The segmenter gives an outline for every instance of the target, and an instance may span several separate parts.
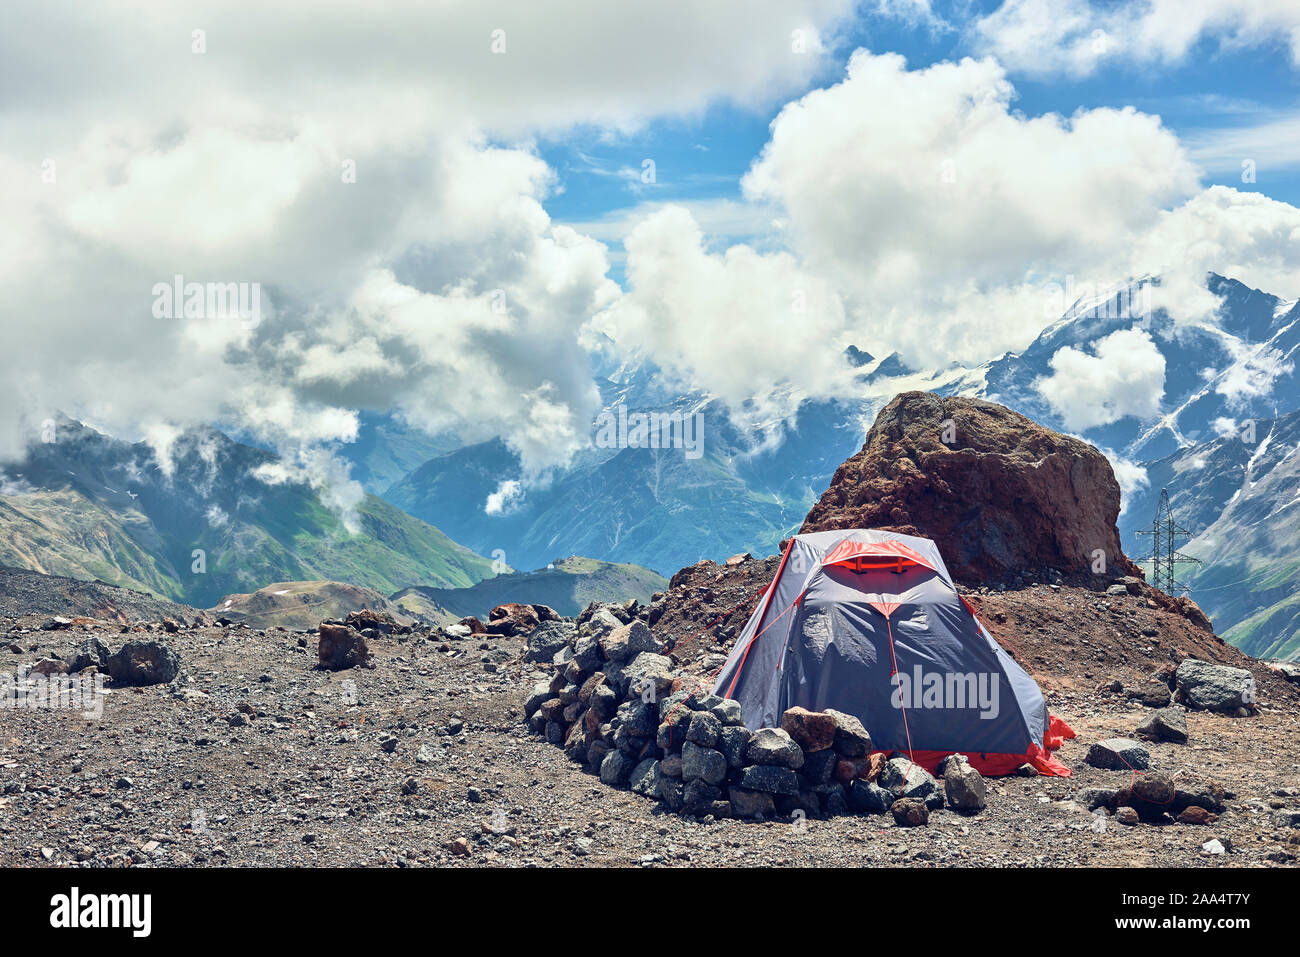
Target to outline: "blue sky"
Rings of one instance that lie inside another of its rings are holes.
[[[1130,107],[1157,116],[1176,133],[1203,171],[1203,185],[1221,184],[1300,206],[1300,77],[1284,38],[1227,49],[1218,36],[1208,33],[1192,45],[1181,62],[1160,65],[1109,61],[1089,76],[1044,76],[1008,69],[1017,95],[1012,109],[1031,117],[1054,112],[1068,117],[1081,109]],[[731,216],[718,209],[721,219],[703,223],[712,249],[742,240],[764,246],[764,235],[748,232],[740,181],[767,142],[771,120],[794,95],[762,108],[744,108],[722,101],[692,116],[655,120],[629,134],[591,126],[539,141],[539,153],[556,174],[556,188],[544,205],[555,221],[577,224],[612,246],[612,277],[623,282],[619,238],[627,220],[653,203],[736,204]],[[979,54],[963,24],[971,21],[961,10],[987,13],[998,7],[1000,0],[977,4],[941,5],[935,9],[950,23],[947,27],[862,10],[834,39],[827,68],[804,91],[832,85],[842,78],[849,55],[858,48],[903,54],[910,70]],[[655,162],[655,182],[646,184],[640,174],[646,158]],[[1255,182],[1244,182],[1242,164],[1247,158],[1255,161]],[[611,223],[603,233],[594,223]]]

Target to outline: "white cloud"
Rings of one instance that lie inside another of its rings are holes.
[[[358,490],[324,458],[356,435],[357,409],[396,409],[418,426],[507,439],[533,473],[565,459],[585,430],[596,395],[577,330],[616,295],[601,244],[551,222],[541,204],[554,178],[530,142],[535,135],[557,135],[578,122],[631,130],[658,116],[698,112],[720,100],[766,105],[804,84],[827,64],[819,41],[796,54],[791,31],[829,37],[853,5],[851,0],[752,0],[727,11],[681,0],[631,8],[584,0],[540,4],[394,2],[363,11],[346,2],[90,5],[53,1],[10,13],[0,37],[0,82],[9,93],[0,114],[0,283],[6,304],[0,349],[26,360],[0,383],[0,458],[18,456],[28,436],[57,408],[122,434],[164,438],[178,427],[213,422],[246,429],[286,455],[281,481],[314,469],[340,483],[339,502],[355,504]],[[150,313],[151,288],[179,274],[198,282],[260,282],[272,309],[255,329],[227,319],[157,321]],[[192,49],[195,29],[204,30],[204,53]]]
[[[1130,274],[1160,275],[1161,285],[1152,289],[1152,307],[1165,307],[1175,318],[1185,321],[1214,321],[1220,302],[1205,289],[1204,277],[1210,270],[1285,297],[1294,295],[1300,268],[1300,209],[1255,193],[1246,193],[1218,185],[1205,189],[1175,208],[1159,213],[1149,227],[1134,237],[1128,264]]]
[[[1062,418],[1067,428],[1081,430],[1112,423],[1126,416],[1149,418],[1158,414],[1164,391],[1166,361],[1148,333],[1136,328],[1115,332],[1093,343],[1093,355],[1070,346],[1057,351],[1050,361],[1053,375],[1036,379],[1036,388]]]
[[[1198,43],[1211,39],[1224,51],[1278,44],[1288,47],[1293,64],[1300,67],[1300,7],[1292,0],[1144,0],[1124,4],[1102,3],[1095,0],[1005,0],[996,10],[970,24],[969,39],[978,52],[994,55],[1011,70],[1038,76],[1064,75],[1087,76],[1105,64],[1171,66],[1183,62]]]
[[[517,480],[502,480],[495,491],[489,494],[484,507],[485,513],[489,515],[498,515],[507,514],[523,502],[525,491],[523,483]]]
[[[826,282],[802,270],[793,256],[785,252],[763,254],[742,243],[717,254],[707,251],[700,227],[686,209],[669,205],[638,223],[626,240],[629,292],[592,320],[591,331],[611,336],[621,348],[648,356],[669,374],[724,399],[735,417],[759,426],[792,416],[800,398],[841,394],[850,387],[852,371],[842,356],[844,315],[840,300]]]
[[[1044,324],[1045,285],[1068,274],[1078,282],[1111,283],[1127,276],[1126,245],[1156,222],[1162,210],[1197,192],[1198,175],[1173,134],[1156,118],[1128,108],[1083,110],[1068,118],[1052,114],[1030,118],[1012,110],[1014,90],[997,62],[968,59],[909,72],[901,56],[859,51],[851,58],[844,81],[787,105],[773,123],[771,139],[743,182],[748,197],[782,206],[788,215],[790,241],[812,271],[824,276],[846,299],[856,339],[898,351],[915,364],[936,365],[959,359],[978,361],[1027,344]]]
[[[1234,419],[1227,417],[1216,417],[1211,424],[1211,427],[1216,436],[1220,438],[1231,438],[1236,436],[1237,424]]]

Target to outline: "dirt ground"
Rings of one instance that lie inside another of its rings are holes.
[[[521,639],[447,641],[438,632],[374,640],[375,667],[333,673],[315,670],[315,635],[208,626],[155,635],[181,655],[184,679],[173,686],[106,689],[102,717],[90,720],[69,709],[0,709],[0,866],[233,866],[356,865],[441,866],[901,865],[916,866],[1293,866],[1300,831],[1274,826],[1273,809],[1300,807],[1300,712],[1297,691],[1259,666],[1260,712],[1246,719],[1190,712],[1190,744],[1150,744],[1153,768],[1208,775],[1228,789],[1227,809],[1213,826],[1102,824],[1072,798],[1082,787],[1125,785],[1131,773],[1093,769],[1082,761],[1091,741],[1132,732],[1148,710],[1122,693],[1099,689],[1108,681],[1136,682],[1176,650],[1238,662],[1242,655],[1129,598],[1042,591],[969,596],[996,635],[1040,679],[1051,708],[1079,732],[1057,755],[1076,773],[1071,778],[1013,777],[991,780],[988,808],[974,818],[936,811],[925,828],[898,828],[889,816],[763,822],[684,819],[633,793],[607,787],[521,725],[523,698],[542,674],[520,660]],[[39,631],[40,616],[0,619],[0,671],[8,673],[54,654],[67,656],[86,638],[98,634],[114,649],[126,638],[116,624],[84,622],[64,631]],[[762,561],[740,571],[705,567],[716,607],[767,573]],[[710,632],[678,646],[684,671],[704,672],[733,641]],[[691,621],[667,606],[655,631],[682,639]],[[1213,837],[1230,846],[1230,854],[1213,856],[1201,849]],[[701,588],[689,575],[675,587]]]

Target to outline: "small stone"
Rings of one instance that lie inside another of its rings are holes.
[[[983,777],[962,755],[955,755],[948,760],[944,773],[944,789],[947,802],[952,809],[959,812],[972,813],[983,810],[987,803],[987,788]]]
[[[729,792],[733,816],[741,818],[759,819],[774,813],[775,808],[772,794],[764,791],[753,790],[741,787],[733,786]]]
[[[1117,808],[1115,818],[1119,823],[1130,826],[1136,825],[1141,821],[1137,811],[1133,808],[1128,806]]]
[[[822,751],[830,748],[834,741],[838,723],[833,715],[823,712],[813,712],[801,707],[795,707],[786,710],[782,716],[781,727],[799,746],[804,753]]]
[[[682,776],[684,781],[703,780],[712,785],[717,785],[726,777],[728,765],[725,756],[717,750],[700,746],[688,741],[683,747],[682,756]]]
[[[752,765],[744,769],[738,783],[744,788],[780,795],[793,796],[799,793],[799,783],[797,775],[790,769],[774,765]]]
[[[705,748],[712,748],[716,743],[722,726],[720,721],[710,712],[697,712],[692,715],[686,737],[688,741]]]
[[[755,764],[777,766],[794,770],[801,768],[804,762],[804,755],[798,745],[784,729],[764,728],[753,733],[747,746],[745,756],[746,760]]]
[[[1176,707],[1162,707],[1150,714],[1136,729],[1137,736],[1156,741],[1167,741],[1178,744],[1187,744],[1188,734],[1185,715],[1181,709]]]
[[[1086,763],[1097,768],[1111,770],[1146,770],[1149,766],[1149,753],[1138,741],[1124,738],[1113,738],[1092,744],[1085,759]]]
[[[924,802],[914,798],[901,798],[893,802],[890,809],[897,825],[908,827],[924,825],[928,823],[929,811]]]
[[[1218,819],[1217,815],[1201,807],[1193,805],[1186,808],[1176,817],[1179,823],[1190,825],[1207,825],[1215,823]]]

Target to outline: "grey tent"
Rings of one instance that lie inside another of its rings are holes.
[[[959,594],[933,541],[880,530],[838,530],[794,535],[771,582],[715,681],[714,693],[738,700],[750,729],[779,726],[784,710],[797,706],[816,711],[834,709],[859,717],[879,751],[906,753],[931,770],[947,753],[965,753],[977,769],[990,774],[1010,773],[1026,762],[1049,774],[1070,774],[1050,753],[1074,732],[1049,712],[1036,682],[1002,649]]]

